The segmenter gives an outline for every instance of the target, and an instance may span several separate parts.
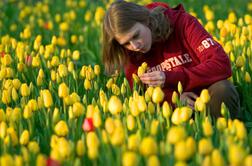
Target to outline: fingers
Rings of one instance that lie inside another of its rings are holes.
[[[192,98],[187,98],[187,100],[186,101],[189,107],[194,108],[194,106],[195,100],[190,99]]]
[[[188,97],[189,97],[195,100],[197,100],[195,99],[199,96],[195,94],[196,93],[190,92],[188,93]]]
[[[153,85],[157,83],[159,84],[163,84],[165,80],[165,77],[163,72],[159,71],[153,71],[155,72],[148,73],[144,73],[144,74],[140,76],[141,81],[146,84],[151,85]]]

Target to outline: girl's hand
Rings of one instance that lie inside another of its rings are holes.
[[[164,72],[162,71],[155,71],[148,73],[144,73],[144,74],[140,76],[140,79],[143,83],[148,85],[149,86],[159,86],[163,87],[165,82],[166,77]]]
[[[181,94],[180,99],[182,102],[187,104],[190,108],[194,109],[194,104],[196,100],[197,96],[198,97],[195,93],[191,92],[185,92]]]

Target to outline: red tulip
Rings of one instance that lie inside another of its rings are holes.
[[[26,65],[29,66],[32,64],[32,56],[31,55],[27,55],[25,61]]]
[[[1,57],[3,58],[5,56],[5,52],[3,50],[1,53]]]
[[[60,163],[57,161],[51,158],[48,158],[47,161],[46,165],[49,166],[60,166]]]
[[[82,127],[85,132],[89,132],[94,130],[94,126],[92,118],[85,118],[83,123]]]
[[[44,27],[47,31],[49,28],[49,23],[47,22],[45,24],[44,22]]]

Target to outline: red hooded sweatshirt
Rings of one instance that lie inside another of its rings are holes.
[[[191,91],[197,93],[204,88],[206,88],[217,81],[225,79],[231,76],[231,65],[228,57],[220,44],[215,41],[212,37],[202,26],[197,19],[186,12],[181,4],[174,8],[170,8],[167,4],[159,2],[155,2],[145,6],[150,10],[158,6],[162,6],[168,8],[163,12],[168,18],[172,25],[173,31],[169,37],[165,42],[154,43],[149,52],[145,53],[141,58],[137,58],[133,52],[129,52],[130,59],[124,68],[126,76],[132,89],[132,74],[137,72],[138,67],[144,62],[147,62],[149,68],[148,68],[147,72],[159,70],[164,72],[166,76],[166,80],[163,89],[165,93],[165,100],[170,102],[173,91],[177,89],[177,85],[180,80],[182,84],[184,91]]]

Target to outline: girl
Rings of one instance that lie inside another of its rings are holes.
[[[211,97],[209,104],[212,116],[216,117],[221,116],[220,111],[221,103],[224,102],[229,109],[232,118],[236,117],[240,109],[239,100],[239,96],[233,85],[226,79],[231,76],[231,67],[229,59],[223,49],[202,26],[197,19],[186,12],[181,4],[174,8],[170,8],[166,3],[156,2],[143,6],[122,0],[112,3],[105,16],[103,23],[103,60],[106,72],[111,73],[116,69],[123,68],[131,87],[132,87],[132,74],[137,72],[138,67],[144,62],[147,62],[149,68],[146,73],[140,76],[140,80],[145,84],[149,86],[161,86],[165,94],[165,100],[171,101],[172,92],[177,89],[177,85],[179,81],[183,84],[184,93],[179,98],[193,108],[195,100],[202,89],[207,88]]]

